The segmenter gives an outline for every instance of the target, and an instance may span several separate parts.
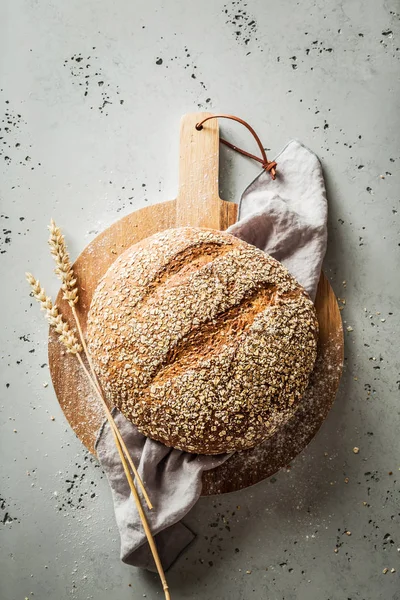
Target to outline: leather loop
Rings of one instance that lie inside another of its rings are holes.
[[[261,153],[261,158],[244,150],[239,148],[227,140],[220,138],[220,142],[243,155],[248,157],[262,164],[264,170],[268,172],[273,180],[275,180],[277,163],[274,161],[268,161],[266,153],[260,139],[255,131],[248,123],[236,116],[223,114],[219,115],[214,115],[207,117],[195,125],[196,130],[201,131],[205,122],[211,119],[218,118],[226,118],[238,122],[246,127],[251,133],[256,141]]]

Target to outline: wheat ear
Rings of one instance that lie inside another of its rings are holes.
[[[75,334],[69,327],[68,323],[63,320],[62,315],[59,313],[57,305],[53,305],[51,298],[46,295],[44,288],[41,287],[39,280],[35,279],[31,273],[26,273],[26,278],[29,284],[31,285],[33,297],[40,303],[41,308],[44,312],[49,324],[53,327],[60,338],[60,340],[64,345],[69,353],[74,354],[78,354],[82,351],[82,347],[79,343]]]
[[[58,228],[52,218],[48,228],[50,232],[49,244],[51,251],[56,263],[56,267],[55,271],[62,281],[63,299],[67,300],[71,308],[78,302],[78,290],[68,251],[67,250],[64,237],[59,227]]]
[[[107,404],[90,355],[81,326],[79,317],[75,306],[79,299],[77,283],[66,244],[65,238],[60,229],[56,224],[52,218],[49,226],[50,236],[48,242],[56,264],[55,272],[62,282],[63,297],[68,303],[71,308],[78,332],[81,343],[88,362],[91,373],[99,392],[102,404],[107,416],[110,425],[117,436],[140,487],[148,507],[151,510],[153,506],[148,495],[123,439],[117,427]]]
[[[90,383],[100,400],[104,400],[98,387],[85,365],[81,356],[82,346],[80,345],[74,332],[70,330],[68,323],[65,322],[56,305],[53,305],[51,298],[47,296],[39,281],[30,273],[26,273],[26,278],[31,287],[33,296],[40,304],[50,325],[59,335],[60,340],[69,352],[76,356]],[[166,600],[170,600],[170,596],[168,586],[165,575],[155,542],[153,537],[136,488],[129,469],[120,441],[114,428],[112,426],[111,429],[118,452],[138,511],[162,584]],[[115,424],[111,416],[111,421]]]

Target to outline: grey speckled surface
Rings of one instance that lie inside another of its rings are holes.
[[[135,208],[175,196],[177,181],[178,123],[181,113],[202,108],[234,113],[251,121],[274,156],[294,136],[321,156],[326,174],[330,211],[329,249],[325,267],[337,294],[346,300],[342,318],[354,330],[346,334],[346,366],[339,396],[320,433],[289,469],[251,489],[223,497],[201,500],[186,520],[199,537],[168,573],[173,599],[364,600],[396,600],[400,598],[399,296],[400,28],[399,5],[395,1],[266,3],[261,0],[236,1],[169,2],[6,0],[0,4],[0,117],[2,325],[1,336],[1,563],[0,594],[1,600],[48,599],[162,598],[157,578],[121,564],[110,495],[100,469],[68,428],[57,403],[47,371],[46,327],[36,305],[32,307],[22,273],[29,267],[54,295],[57,288],[46,246],[46,226],[51,215],[65,228],[74,257],[101,229]],[[255,165],[222,149],[221,195],[236,202],[240,192],[258,171]],[[248,148],[251,141],[238,126],[221,125],[225,133]]]

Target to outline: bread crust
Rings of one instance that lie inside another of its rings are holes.
[[[87,333],[90,353],[108,399],[146,435],[167,445],[193,453],[214,454],[251,448],[264,440],[289,419],[300,403],[316,359],[318,331],[317,317],[312,301],[283,265],[261,251],[227,233],[206,229],[185,227],[158,233],[129,248],[110,267],[95,291],[89,312]]]

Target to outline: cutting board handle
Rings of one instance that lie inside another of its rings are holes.
[[[206,122],[200,132],[196,128],[196,124],[207,116],[211,116],[211,113],[200,112],[202,113],[190,113],[183,116],[181,120],[180,135],[179,191],[176,202],[176,226],[196,226],[220,229],[220,207],[221,203],[218,191],[219,165],[219,129],[217,119]]]

